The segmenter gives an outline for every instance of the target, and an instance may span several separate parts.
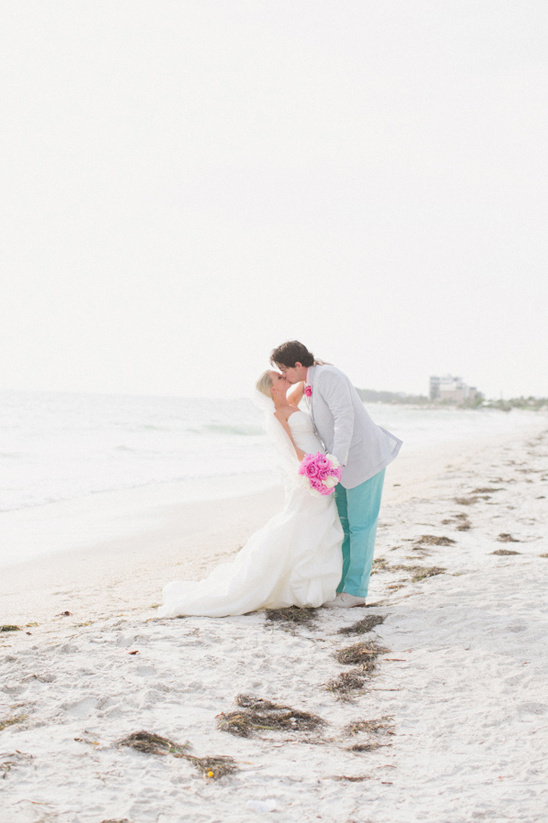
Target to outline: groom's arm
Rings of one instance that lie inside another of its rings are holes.
[[[348,461],[348,454],[353,435],[354,425],[354,411],[350,389],[344,377],[336,372],[326,371],[321,376],[319,391],[326,403],[333,416],[334,422],[334,439],[332,451],[334,455],[344,467]]]

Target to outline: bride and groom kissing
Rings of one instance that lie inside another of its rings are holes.
[[[264,608],[283,608],[292,606],[346,608],[365,605],[371,569],[385,470],[398,454],[402,441],[374,423],[347,376],[336,367],[317,360],[300,341],[289,341],[274,349],[270,361],[277,368],[265,371],[257,383],[257,400],[264,412],[267,432],[273,441],[286,478],[285,507],[252,536],[231,562],[218,565],[206,579],[197,582],[173,581],[164,586],[164,603],[159,610],[159,617],[199,615],[217,617],[242,614]],[[330,467],[332,476],[341,480],[333,487],[333,480],[325,486],[312,479],[319,464]],[[298,408],[303,401],[308,411]]]

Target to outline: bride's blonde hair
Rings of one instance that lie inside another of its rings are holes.
[[[271,391],[270,390],[272,386],[272,379],[268,370],[260,376],[256,383],[256,388],[259,392],[272,399]]]

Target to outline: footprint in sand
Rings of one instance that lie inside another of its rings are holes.
[[[532,702],[528,702],[521,704],[518,708],[519,711],[525,714],[542,715],[548,712],[548,706],[547,704]]]
[[[92,697],[88,697],[73,703],[68,703],[62,704],[61,708],[65,711],[67,715],[74,717],[84,717],[94,712],[97,706],[97,700]]]

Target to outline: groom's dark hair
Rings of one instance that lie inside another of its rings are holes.
[[[297,362],[301,363],[304,367],[311,367],[314,363],[314,357],[303,344],[296,340],[294,341],[289,341],[279,346],[272,351],[271,356],[271,364],[279,364],[289,368],[294,367]]]

